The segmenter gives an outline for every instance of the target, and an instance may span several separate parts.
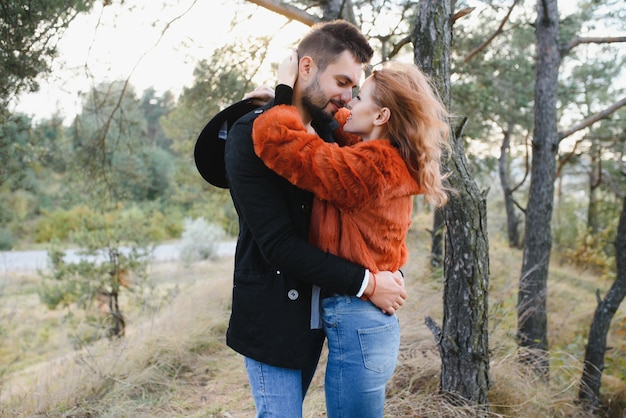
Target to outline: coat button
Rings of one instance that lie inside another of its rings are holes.
[[[293,301],[297,299],[299,297],[299,293],[296,289],[292,289],[288,291],[288,298]]]

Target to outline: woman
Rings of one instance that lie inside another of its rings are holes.
[[[254,123],[253,136],[255,151],[267,166],[298,187],[314,192],[309,240],[324,250],[365,266],[373,273],[384,270],[395,271],[407,262],[408,252],[405,241],[410,224],[413,195],[424,194],[427,200],[436,206],[446,204],[447,197],[440,166],[441,153],[446,144],[448,131],[447,112],[423,73],[414,65],[394,63],[374,72],[363,84],[359,94],[334,116],[341,127],[334,132],[337,143],[328,143],[306,130],[295,108],[281,104],[264,112]],[[383,417],[385,387],[395,368],[400,339],[397,316],[385,314],[368,301],[344,295],[330,295],[322,300],[324,328],[327,335],[329,351],[325,382],[328,417]],[[282,62],[279,71],[279,83],[292,86],[295,80],[286,74],[295,74],[289,69],[297,59]]]

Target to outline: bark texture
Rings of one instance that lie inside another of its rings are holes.
[[[437,268],[442,266],[443,260],[443,237],[445,228],[443,214],[441,209],[435,209],[433,217],[433,228],[431,234],[431,253],[430,260],[432,266]]]
[[[537,0],[536,39],[537,59],[534,114],[535,124],[532,148],[532,158],[531,179],[526,218],[525,243],[518,299],[518,343],[520,347],[521,359],[531,365],[536,372],[547,377],[549,373],[546,306],[548,270],[552,243],[551,224],[555,186],[556,160],[559,142],[556,105],[557,100],[558,75],[560,64],[560,54],[558,42],[559,20],[557,0]]]
[[[583,402],[589,410],[594,411],[598,408],[602,374],[604,369],[604,358],[607,347],[607,336],[611,322],[616,312],[626,295],[626,198],[624,198],[616,239],[615,248],[617,271],[616,279],[604,299],[600,301],[595,311],[586,347],[584,365],[579,392],[579,400]]]
[[[489,377],[488,328],[488,283],[489,265],[485,199],[479,191],[469,172],[467,161],[460,136],[463,130],[459,129],[452,139],[452,154],[446,168],[450,173],[450,185],[458,191],[451,196],[451,200],[441,211],[446,229],[444,267],[445,282],[444,291],[444,320],[440,330],[429,317],[426,322],[434,332],[442,358],[441,389],[455,401],[476,406],[479,413],[486,412],[488,401]],[[446,105],[450,106],[450,53],[452,12],[450,0],[422,0],[419,4],[418,19],[413,37],[415,49],[415,61],[432,79]]]
[[[498,166],[499,176],[505,204],[507,224],[507,232],[509,247],[514,248],[520,248],[520,240],[518,228],[519,223],[519,219],[516,214],[515,205],[513,198],[513,192],[509,183],[509,171],[507,165],[510,147],[510,133],[508,129],[505,133],[501,147],[501,153],[498,162]]]

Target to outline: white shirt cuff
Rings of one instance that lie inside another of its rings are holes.
[[[369,269],[366,269],[365,272],[364,278],[360,289],[358,293],[357,292],[356,297],[361,297],[363,294],[369,283],[369,273],[370,273]]]

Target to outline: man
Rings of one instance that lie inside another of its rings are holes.
[[[389,272],[377,273],[375,277],[362,267],[320,251],[306,242],[313,194],[297,188],[267,168],[254,152],[251,134],[254,120],[263,109],[249,113],[237,121],[229,131],[225,152],[226,171],[231,195],[239,216],[240,230],[235,258],[232,310],[227,336],[227,345],[244,356],[258,416],[300,417],[302,413],[302,403],[318,362],[324,338],[319,315],[319,288],[334,293],[369,297],[376,306],[391,313],[405,301],[406,293],[400,277]],[[364,36],[352,25],[342,20],[315,26],[298,47],[299,64],[297,81],[293,90],[293,104],[297,107],[305,125],[326,140],[332,141],[332,133],[336,127],[332,115],[352,98],[352,91],[361,78],[364,65],[371,59],[373,52]]]

